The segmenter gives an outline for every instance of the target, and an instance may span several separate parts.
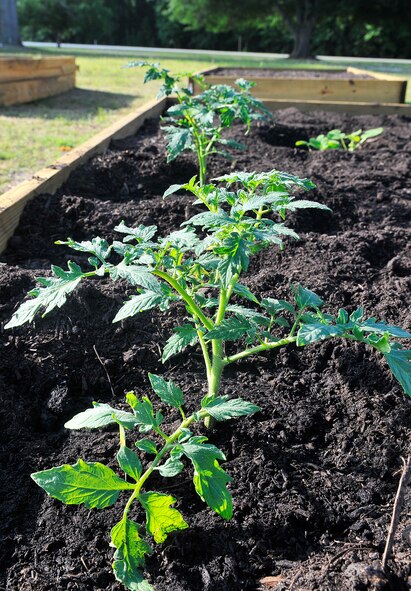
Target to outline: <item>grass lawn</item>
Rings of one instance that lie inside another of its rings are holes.
[[[111,53],[99,54],[83,50],[45,50],[40,53],[46,54],[75,55],[79,70],[77,74],[77,88],[64,94],[28,104],[0,108],[0,193],[28,178],[39,169],[53,162],[64,152],[78,145],[117,119],[156,96],[156,87],[154,83],[143,85],[143,69],[123,69],[130,59],[140,59],[135,53]],[[217,65],[239,65],[253,67],[297,67],[320,68],[346,67],[348,63],[300,62],[283,59],[269,60],[243,59],[240,54],[238,58],[208,59],[200,58],[196,60],[180,58],[141,58],[160,62],[172,71],[195,71]],[[348,65],[405,75],[411,81],[411,65],[372,64],[372,68],[363,63],[353,62]],[[19,53],[39,55],[40,51],[25,49]],[[406,100],[411,101],[410,89]]]

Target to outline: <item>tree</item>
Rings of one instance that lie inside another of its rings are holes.
[[[16,0],[0,0],[0,43],[4,45],[21,45],[18,22],[16,4]]]
[[[323,14],[328,14],[327,8],[336,3],[329,0],[260,0],[256,2],[252,0],[168,0],[168,6],[166,12],[171,19],[179,22],[194,30],[205,30],[215,32],[231,31],[234,29],[240,34],[246,29],[252,28],[257,29],[261,27],[265,20],[271,18],[276,15],[280,16],[293,37],[294,43],[290,57],[295,58],[306,58],[311,57],[311,48],[310,43],[314,29]]]
[[[35,41],[45,41],[89,43],[94,41],[106,43],[111,41],[110,36],[114,26],[114,11],[106,0],[62,0],[18,0],[18,7],[23,37]]]
[[[294,45],[289,57],[297,59],[311,57],[311,41],[314,29],[319,19],[320,0],[297,0],[293,2],[277,0],[273,2],[273,6],[277,10],[293,37]]]

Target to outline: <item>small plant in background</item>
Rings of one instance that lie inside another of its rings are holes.
[[[219,154],[226,157],[231,157],[227,149],[245,150],[245,146],[237,141],[223,137],[224,131],[232,126],[235,120],[241,121],[246,127],[246,134],[250,129],[252,120],[271,118],[271,114],[264,106],[262,102],[252,96],[250,91],[254,84],[243,79],[236,80],[237,89],[227,85],[212,85],[206,90],[203,76],[180,73],[171,75],[169,71],[158,64],[153,64],[145,62],[133,62],[129,67],[142,66],[148,68],[144,79],[144,83],[156,80],[163,80],[158,96],[167,96],[174,94],[178,100],[178,104],[171,106],[162,121],[167,124],[161,128],[166,132],[167,154],[168,162],[173,160],[184,151],[189,150],[196,153],[199,170],[199,179],[201,186],[206,182],[207,172],[207,159],[212,154]],[[195,97],[189,88],[182,85],[189,75],[203,86],[205,91]]]
[[[369,139],[378,136],[383,132],[383,128],[375,128],[362,132],[362,129],[355,131],[350,134],[346,134],[340,130],[336,129],[330,131],[326,134],[321,134],[314,138],[310,138],[308,142],[301,140],[295,143],[296,147],[304,146],[310,149],[320,150],[321,151],[342,149],[348,151],[355,151],[362,144]]]
[[[46,314],[65,303],[68,295],[86,278],[109,276],[114,282],[122,278],[137,289],[118,311],[113,322],[119,322],[155,307],[165,310],[175,301],[185,307],[186,321],[176,327],[163,348],[162,362],[192,346],[199,345],[203,355],[208,388],[197,411],[187,419],[184,413],[182,392],[176,385],[158,376],[150,375],[151,385],[162,401],[180,410],[183,421],[170,436],[162,430],[162,414],[154,413],[151,401],[147,397],[139,400],[131,393],[127,399],[133,410],[133,415],[100,404],[80,414],[66,425],[70,428],[95,427],[116,421],[120,426],[120,466],[136,483],[124,482],[105,466],[82,462],[36,473],[33,477],[48,493],[65,502],[104,507],[115,502],[120,490],[132,491],[122,519],[112,530],[112,541],[116,549],[114,568],[117,577],[131,590],[145,591],[149,588],[142,578],[143,558],[150,548],[141,536],[137,525],[127,519],[132,501],[138,500],[147,512],[146,531],[162,542],[169,531],[186,527],[181,515],[173,508],[174,498],[158,493],[141,493],[142,486],[156,468],[164,476],[170,476],[179,471],[183,454],[192,461],[194,468],[194,484],[199,495],[218,513],[228,519],[231,515],[231,502],[226,487],[228,477],[217,462],[225,457],[213,446],[205,443],[205,437],[194,437],[188,430],[190,425],[203,419],[207,427],[212,419],[223,420],[255,412],[258,408],[240,399],[229,399],[219,393],[224,369],[231,364],[253,355],[290,345],[300,347],[331,338],[340,338],[364,343],[382,353],[393,373],[407,394],[411,395],[411,352],[393,339],[410,339],[411,333],[373,318],[365,318],[361,307],[350,314],[343,308],[334,315],[324,311],[324,302],[317,294],[300,285],[292,285],[292,299],[258,298],[239,278],[247,271],[251,257],[274,244],[283,249],[283,237],[297,239],[298,235],[284,224],[287,213],[307,208],[329,209],[324,205],[298,197],[295,192],[315,188],[312,182],[284,172],[274,170],[264,173],[233,173],[218,178],[204,186],[194,176],[187,184],[171,186],[165,193],[165,198],[180,190],[187,190],[205,210],[183,223],[182,229],[155,240],[156,226],[129,227],[122,222],[114,229],[125,237],[111,244],[99,237],[81,243],[71,239],[58,243],[89,255],[90,270],[84,271],[77,263],[69,262],[67,271],[53,265],[51,277],[37,279],[41,285],[30,292],[31,298],[19,307],[5,328],[13,328],[32,321],[39,312]],[[126,447],[124,428],[135,426],[145,433],[151,430],[164,440],[165,444],[158,453],[151,439],[137,442],[137,448],[156,456],[143,473],[137,456]],[[88,481],[86,492],[82,478]],[[210,500],[209,494],[218,496]]]

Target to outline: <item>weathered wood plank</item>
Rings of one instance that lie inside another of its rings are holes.
[[[334,101],[298,100],[264,99],[265,106],[272,111],[294,107],[304,112],[315,111],[343,112],[361,115],[372,114],[393,114],[411,116],[411,104],[389,103],[349,102]]]
[[[406,81],[403,76],[397,74],[393,74],[385,72],[379,72],[372,70],[368,70],[349,66],[347,68],[347,72],[359,75],[367,75],[371,76],[376,79],[383,80],[389,80]]]
[[[252,92],[257,97],[263,99],[292,100],[305,100],[353,102],[404,103],[407,83],[403,77],[388,74],[349,67],[345,71],[354,74],[367,74],[373,79],[339,78],[293,78],[277,76],[275,78],[252,76],[246,77],[256,84]],[[231,84],[235,82],[236,76],[223,76],[218,74],[218,69],[214,68],[198,72],[204,75],[208,84]],[[201,86],[190,79],[195,94],[201,92]],[[321,70],[322,73],[327,73],[327,70]],[[334,73],[337,70],[329,70]],[[276,69],[277,73],[282,70]]]
[[[152,101],[133,113],[124,117],[84,143],[58,159],[54,164],[39,171],[31,179],[24,182],[0,196],[0,253],[5,249],[8,241],[13,234],[25,205],[28,201],[37,195],[45,193],[54,194],[67,179],[71,172],[81,164],[87,161],[94,155],[105,151],[112,139],[120,139],[135,133],[148,118],[158,118],[164,111],[168,102],[166,97],[159,100]]]
[[[75,70],[74,72],[55,77],[50,77],[25,80],[17,80],[4,82],[0,81],[0,106],[6,106],[30,102],[43,98],[56,95],[67,91],[75,87]]]
[[[29,58],[20,58],[16,57],[10,58],[4,58],[0,57],[0,81],[35,79],[42,77],[54,77],[74,72],[76,71],[75,57],[59,57],[35,59]]]
[[[343,102],[370,102],[393,103],[400,102],[404,94],[404,82],[395,80],[353,79],[291,78],[258,78],[248,77],[256,83],[252,90],[253,94],[261,99],[296,100],[309,100]],[[235,79],[227,76],[216,76],[212,75],[205,78],[209,84],[233,84]]]

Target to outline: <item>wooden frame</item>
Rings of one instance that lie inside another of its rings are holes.
[[[52,165],[45,168],[36,173],[31,179],[23,182],[0,196],[0,253],[6,248],[7,244],[19,222],[20,217],[26,203],[37,195],[45,193],[54,194],[67,179],[71,172],[81,164],[85,162],[93,156],[106,150],[111,140],[124,138],[136,132],[148,118],[158,118],[164,111],[169,103],[167,97],[150,102],[132,114],[124,117],[87,141],[60,158]]]
[[[7,244],[19,222],[20,217],[26,203],[35,196],[46,193],[54,194],[63,184],[73,170],[96,154],[104,152],[112,139],[120,139],[131,135],[137,131],[147,119],[160,117],[168,107],[176,101],[172,97],[165,97],[146,104],[134,113],[121,119],[73,150],[58,159],[54,164],[39,171],[29,180],[23,182],[0,196],[0,253],[6,248]],[[271,110],[282,109],[292,107],[307,111],[314,110],[324,110],[359,113],[380,113],[382,106],[387,113],[411,115],[411,105],[399,104],[388,104],[384,105],[365,103],[345,103],[308,101],[272,100],[264,100],[265,105]]]
[[[375,115],[379,114],[411,116],[411,104],[391,103],[352,102],[331,101],[301,100],[286,100],[264,99],[264,105],[271,111],[275,111],[280,109],[295,108],[303,112],[318,111],[339,112],[360,115]]]
[[[265,101],[279,101],[283,105],[289,102],[291,106],[299,106],[304,104],[317,103],[321,109],[323,105],[328,105],[329,110],[345,110],[349,112],[354,112],[352,105],[359,104],[360,106],[358,113],[377,112],[389,113],[396,112],[393,107],[404,103],[407,84],[406,80],[397,77],[355,68],[347,68],[347,70],[320,70],[326,72],[346,71],[353,74],[367,74],[373,79],[337,78],[295,78],[277,76],[273,78],[253,76],[247,76],[248,80],[255,82],[252,94]],[[208,84],[232,84],[240,76],[226,76],[218,75],[217,68],[200,71]],[[199,84],[191,79],[192,86],[195,93],[200,92],[201,88]],[[371,111],[366,110],[366,104],[373,105]],[[339,109],[337,104],[345,105],[347,109]],[[382,105],[378,112],[376,105]],[[331,109],[331,105],[336,105],[336,109]],[[287,108],[282,105],[277,108]]]
[[[75,86],[76,72],[75,57],[45,57],[37,59],[22,57],[0,56],[0,106],[7,106],[29,102],[65,92]]]

